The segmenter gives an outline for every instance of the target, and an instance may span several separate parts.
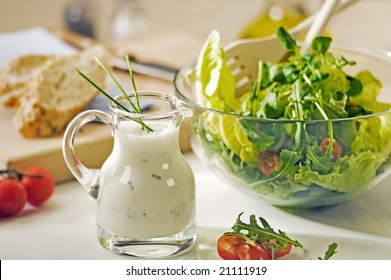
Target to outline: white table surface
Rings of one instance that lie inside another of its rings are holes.
[[[281,229],[293,237],[304,236],[308,239],[314,238],[311,244],[317,243],[316,237],[322,237],[328,244],[336,240],[350,240],[346,245],[340,258],[362,259],[360,255],[351,255],[348,251],[353,249],[360,253],[359,244],[377,244],[375,248],[383,247],[382,253],[372,252],[374,258],[391,259],[391,205],[388,199],[391,197],[390,178],[366,194],[352,201],[330,207],[308,210],[288,210],[272,206],[267,203],[245,195],[226,184],[209,171],[196,157],[193,153],[186,153],[185,157],[192,166],[196,179],[197,197],[197,224],[200,229],[200,242],[207,242],[210,246],[214,246],[217,235],[228,230],[234,223],[239,213],[244,212],[243,220],[247,219],[249,215],[253,214],[264,217],[274,229]],[[103,249],[97,240],[95,222],[95,202],[76,180],[65,183],[58,184],[53,197],[41,208],[28,207],[18,216],[0,220],[0,259],[104,259],[126,259],[126,257],[116,255]],[[205,258],[212,258],[216,257],[213,247]],[[181,258],[203,258],[202,254],[197,256],[190,254]],[[197,247],[192,251],[198,251]]]

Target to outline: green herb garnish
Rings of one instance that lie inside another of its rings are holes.
[[[333,243],[331,244],[330,244],[327,251],[326,252],[324,257],[323,258],[319,257],[317,258],[320,260],[328,260],[336,253],[337,253],[336,249],[337,247],[337,243]]]
[[[242,212],[236,220],[236,221],[232,228],[234,232],[228,232],[223,235],[234,235],[242,237],[244,240],[244,242],[255,247],[259,246],[259,244],[265,245],[264,249],[271,252],[272,259],[274,259],[274,253],[284,249],[290,244],[295,247],[303,248],[302,244],[296,240],[294,240],[287,236],[286,233],[280,230],[276,231],[272,228],[264,218],[260,217],[258,218],[262,225],[259,225],[255,215],[251,215],[249,219],[249,223],[246,223],[241,220]]]
[[[133,73],[131,67],[129,57],[127,54],[125,58],[127,62],[129,74],[131,79],[135,97],[136,101],[136,104],[131,100],[129,96],[110,70],[97,58],[95,58],[98,63],[101,67],[110,77],[120,90],[123,95],[137,114],[142,114],[139,99],[139,97],[136,86]],[[76,67],[76,71],[86,80],[99,91],[120,108],[125,111],[130,113],[131,111],[124,106],[116,100],[109,94],[95,83],[83,73],[78,69]],[[133,118],[131,119],[138,123],[142,126],[142,129],[144,129],[148,132],[152,132],[154,130],[144,123],[141,118]]]

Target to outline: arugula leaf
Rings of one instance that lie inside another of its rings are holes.
[[[283,149],[280,154],[280,159],[281,163],[279,172],[282,173],[286,176],[295,174],[298,170],[299,168],[299,164],[298,164],[301,158],[301,157],[298,153],[298,152],[285,149]]]
[[[315,144],[308,147],[307,152],[307,159],[311,161],[312,167],[312,171],[315,171],[321,174],[325,174],[329,173],[332,169],[334,165],[332,161],[332,155],[327,153],[324,155],[322,154],[320,146]]]
[[[331,244],[330,244],[327,251],[326,252],[324,257],[323,258],[319,257],[317,258],[320,260],[329,260],[336,252],[337,254],[336,248],[337,250],[337,243],[333,243]]]
[[[249,219],[249,223],[244,223],[241,219],[243,212],[237,217],[236,222],[232,227],[233,231],[225,234],[229,235],[236,235],[239,233],[243,237],[251,244],[256,241],[257,243],[261,244],[264,242],[268,242],[272,241],[284,248],[287,244],[291,244],[296,247],[303,248],[302,244],[296,240],[294,240],[287,236],[285,232],[278,230],[278,232],[274,231],[264,218],[260,217],[258,218],[262,225],[263,226],[259,225],[255,216],[256,215],[251,215]]]

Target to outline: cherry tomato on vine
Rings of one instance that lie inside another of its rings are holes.
[[[27,195],[26,191],[24,187],[17,179],[8,178],[0,180],[0,217],[8,217],[13,216],[20,212],[24,207],[26,203],[27,199]]]
[[[278,170],[280,167],[280,158],[278,153],[273,151],[265,151],[261,153],[260,153],[258,157],[258,162],[259,168],[264,175],[268,177],[270,176],[273,170]]]
[[[240,260],[270,260],[270,257],[268,252],[261,246],[263,245],[254,246],[247,244],[241,244],[237,250]]]
[[[243,244],[244,241],[242,237],[233,235],[223,235],[218,239],[217,244],[217,250],[220,257],[225,260],[238,260],[240,259],[237,251],[239,247]]]
[[[341,157],[343,150],[342,152],[342,147],[340,143],[335,139],[333,139],[332,150],[332,161],[334,162],[340,157]],[[325,154],[327,150],[328,146],[330,142],[330,138],[329,137],[325,137],[320,144],[320,147],[323,154]]]
[[[49,171],[43,168],[37,167],[28,167],[23,173],[27,175],[22,176],[21,183],[25,188],[27,193],[28,201],[31,205],[39,206],[49,199],[52,195],[54,191],[55,187],[55,181],[53,177]],[[41,176],[41,178],[34,177],[28,175]]]

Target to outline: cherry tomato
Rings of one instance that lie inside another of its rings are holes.
[[[333,146],[332,153],[332,161],[335,162],[342,154],[342,147],[340,143],[335,139],[333,139],[333,143],[332,148]],[[323,155],[324,154],[326,153],[328,146],[330,142],[330,138],[328,137],[327,137],[323,139],[320,145]]]
[[[25,188],[27,192],[27,199],[30,204],[35,206],[39,206],[49,199],[53,193],[55,186],[55,182],[53,177],[50,172],[45,169],[38,167],[31,167],[27,169],[22,173],[27,174],[22,177],[21,182]],[[32,177],[27,175],[37,175],[41,176],[41,178]]]
[[[220,257],[225,260],[238,260],[240,259],[237,251],[239,247],[243,244],[243,238],[239,236],[231,235],[233,236],[227,235],[223,235],[218,239],[217,244],[217,250]]]
[[[278,153],[273,151],[263,151],[258,157],[258,162],[259,168],[264,175],[269,177],[271,174],[273,170],[278,170],[280,167],[280,158]]]
[[[268,252],[261,246],[263,245],[259,245],[256,247],[245,243],[241,245],[240,245],[238,249],[237,250],[238,255],[240,260],[270,260],[270,257]]]
[[[27,195],[26,191],[24,187],[20,182],[15,179],[8,178],[0,180],[0,217],[9,217],[15,215],[21,211],[24,207],[26,203],[27,199]]]
[[[292,244],[286,244],[288,245],[284,248],[279,250],[275,250],[274,253],[274,259],[277,259],[282,257],[290,253],[290,252],[292,248]],[[270,242],[265,242],[264,245],[267,248],[271,250],[266,250],[268,253],[271,260],[273,258],[271,249]]]

